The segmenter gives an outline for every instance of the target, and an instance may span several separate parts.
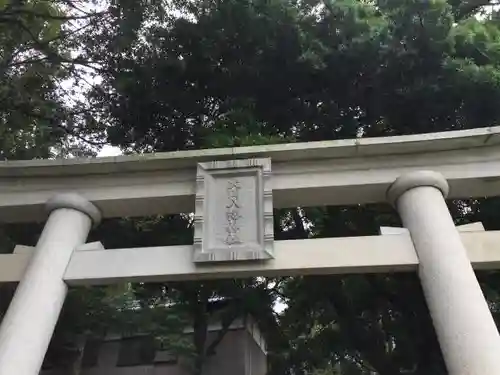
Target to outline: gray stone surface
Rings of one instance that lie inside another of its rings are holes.
[[[197,177],[195,224],[194,247],[194,262],[204,262],[271,259],[273,251],[273,219],[272,190],[270,185],[271,171],[271,159],[244,159],[241,160],[217,161],[198,164]]]

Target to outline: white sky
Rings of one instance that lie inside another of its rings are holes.
[[[122,154],[121,150],[117,147],[111,146],[106,144],[98,154],[98,157],[115,156],[121,155]]]

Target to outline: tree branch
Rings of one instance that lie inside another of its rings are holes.
[[[55,126],[55,127],[64,131],[67,135],[72,136],[79,139],[85,143],[92,146],[99,147],[103,146],[107,144],[105,141],[100,142],[92,141],[60,124],[54,122],[54,118],[33,112],[28,110],[22,106],[17,105],[13,105],[14,109],[22,111],[26,116],[35,118],[43,120],[49,122],[51,126]]]
[[[106,14],[108,12],[87,13],[81,16],[63,16],[53,15],[49,13],[43,13],[37,12],[27,9],[12,9],[14,10],[0,12],[0,22],[4,21],[8,22],[10,17],[14,17],[18,15],[27,15],[39,18],[50,20],[60,20],[65,21],[86,19]]]
[[[220,343],[228,332],[231,325],[234,321],[236,318],[238,314],[238,309],[234,309],[231,315],[224,320],[223,319],[221,331],[220,329],[217,334],[217,335],[207,348],[205,354],[206,352],[206,357],[210,355],[215,354],[215,350],[216,348]]]
[[[334,307],[337,311],[337,321],[341,326],[343,331],[348,332],[354,346],[380,374],[389,375],[400,375],[399,369],[387,355],[384,348],[379,344],[378,340],[374,339],[370,334],[356,318],[356,314],[352,309],[343,289],[342,284],[338,279],[330,280],[330,287],[333,292],[333,298],[332,300]]]

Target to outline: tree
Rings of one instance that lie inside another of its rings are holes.
[[[82,107],[90,117],[74,120],[82,134],[106,134],[109,142],[127,152],[169,151],[197,148],[419,133],[489,126],[499,121],[500,113],[498,18],[494,8],[487,16],[475,17],[480,11],[491,10],[492,1],[396,0],[361,1],[229,0],[222,1],[176,0],[170,2],[122,1],[108,5],[99,21],[72,43],[79,43],[79,62],[91,63],[101,77],[99,82],[90,86]],[[207,357],[206,324],[213,312],[208,306],[213,299],[226,303],[216,314],[227,324],[236,313],[252,313],[263,327],[269,346],[269,374],[339,373],[344,374],[446,374],[444,365],[418,280],[415,274],[298,277],[274,279],[227,280],[211,283],[174,283],[130,286],[134,303],[145,306],[175,302],[195,327],[194,340],[178,349],[192,358],[193,374],[200,375]],[[287,239],[378,234],[380,225],[400,225],[397,215],[386,205],[292,208],[275,211],[275,239]],[[94,235],[109,248],[189,243],[193,239],[188,215],[106,221]],[[490,230],[498,226],[497,200],[449,201],[449,207],[458,224],[481,219]],[[496,271],[478,275],[496,318],[498,317],[499,285]],[[158,325],[138,321],[136,327],[167,335],[167,315],[157,311]],[[279,315],[272,309],[277,299],[286,302],[287,308]],[[84,322],[91,333],[99,331],[89,320]],[[103,300],[95,290],[91,300]],[[207,347],[216,350],[216,340]],[[60,331],[72,333],[70,326]]]
[[[0,78],[1,82],[0,89],[0,106],[1,155],[2,159],[8,158],[47,157],[51,154],[49,148],[59,141],[63,134],[51,131],[46,119],[49,113],[56,113],[62,109],[62,105],[55,97],[56,88],[54,84],[56,77],[61,75],[61,70],[42,57],[44,53],[42,45],[53,38],[58,33],[62,23],[57,20],[46,21],[36,17],[29,17],[27,13],[22,13],[21,10],[52,13],[56,13],[58,9],[47,3],[28,2],[16,13],[16,8],[9,2],[2,1],[0,5]],[[33,40],[40,41],[39,45]]]
[[[88,145],[97,145],[92,139],[98,139],[99,134],[86,138],[88,131],[77,125],[85,120],[89,130],[94,119],[85,112],[74,88],[68,88],[68,82],[78,83],[85,79],[82,67],[92,68],[92,64],[75,55],[75,44],[85,29],[95,24],[101,14],[96,12],[87,12],[79,7],[78,1],[58,1],[34,0],[18,1],[2,0],[0,4],[0,76],[2,83],[0,87],[0,126],[2,134],[2,158],[16,158],[51,157],[68,153],[79,154],[92,152]]]
[[[498,63],[495,34],[499,31],[493,17],[478,19],[473,17],[487,2],[404,1],[264,2],[257,1],[176,2],[181,14],[141,25],[135,39],[103,60],[106,72],[100,89],[90,93],[92,104],[105,112],[109,141],[129,152],[162,151],[257,142],[302,141],[429,132],[487,126],[498,121]],[[296,373],[305,373],[332,363],[343,363],[345,373],[375,371],[381,374],[414,373],[446,373],[416,275],[381,275],[369,276],[289,278],[280,283],[280,292],[289,303],[278,323],[279,336],[287,340],[272,340],[271,357],[275,373],[286,373],[292,367]],[[277,214],[277,238],[375,234],[383,223],[398,223],[386,206],[373,206],[285,210]],[[462,207],[449,204],[461,221],[469,220]],[[115,46],[119,37],[110,40]]]

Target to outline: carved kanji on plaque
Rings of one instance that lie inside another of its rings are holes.
[[[271,164],[270,159],[247,159],[243,160],[217,161],[198,164],[197,176],[194,248],[194,262],[206,262],[269,259],[273,257],[273,223],[272,190],[270,185],[271,171]]]

